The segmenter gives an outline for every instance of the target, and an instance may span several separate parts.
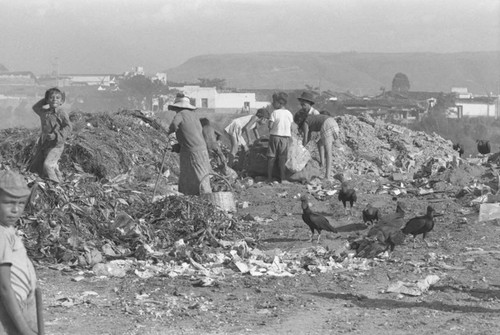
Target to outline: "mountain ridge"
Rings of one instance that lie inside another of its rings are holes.
[[[479,94],[490,92],[498,94],[500,82],[500,51],[481,51],[477,52],[439,53],[424,52],[420,53],[369,53],[347,52],[338,53],[318,52],[266,52],[211,54],[194,56],[179,66],[166,70],[170,82],[197,82],[198,78],[225,78],[227,87],[251,89],[302,89],[307,85],[318,87],[322,90],[341,91],[350,91],[356,94],[377,94],[382,87],[390,89],[394,75],[399,72],[406,74],[410,80],[411,90],[424,91],[438,91],[449,92],[452,87],[468,87],[470,91]]]

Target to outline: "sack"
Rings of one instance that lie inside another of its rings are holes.
[[[310,159],[311,155],[309,151],[303,146],[301,142],[297,137],[293,136],[292,139],[292,143],[289,150],[288,157],[286,164],[287,169],[292,173],[300,172],[306,165]]]
[[[318,177],[320,177],[322,174],[320,170],[312,165],[312,163],[308,163],[301,171],[291,174],[292,175],[288,176],[288,180],[294,182],[298,182],[305,183],[310,182],[313,178]]]

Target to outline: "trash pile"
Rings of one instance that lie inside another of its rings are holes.
[[[126,174],[118,176],[105,183],[96,182],[90,174],[79,174],[67,183],[59,185],[49,181],[45,182],[38,179],[31,182],[33,190],[19,228],[27,237],[27,247],[35,258],[41,258],[56,263],[63,263],[85,267],[93,266],[108,259],[122,259],[130,257],[140,260],[159,258],[184,259],[176,251],[169,253],[177,241],[181,240],[185,241],[184,256],[201,261],[209,248],[219,246],[218,239],[234,240],[243,238],[235,219],[219,209],[209,202],[194,196],[170,196],[151,203],[151,191],[131,186],[132,177]]]
[[[70,117],[73,128],[60,161],[60,168],[63,173],[88,173],[93,175],[98,179],[111,179],[120,174],[130,172],[140,181],[148,181],[155,176],[160,164],[168,142],[166,131],[162,129],[160,124],[142,114],[140,111],[122,111],[114,114],[71,112]],[[34,155],[39,134],[39,130],[16,128],[0,130],[0,154],[2,158],[2,164],[24,171]],[[175,164],[177,157],[169,152],[168,166],[176,176],[179,164]]]
[[[341,171],[349,170],[357,174],[374,173],[378,175],[399,172],[411,172],[421,176],[429,176],[447,167],[458,157],[458,153],[452,148],[452,142],[436,134],[430,135],[424,132],[416,132],[400,126],[373,119],[368,115],[359,116],[345,115],[336,118],[340,128],[339,140],[335,142],[333,152],[334,170]]]

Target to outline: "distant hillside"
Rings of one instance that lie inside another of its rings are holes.
[[[500,82],[500,52],[476,52],[440,54],[436,53],[309,53],[272,52],[262,53],[206,55],[194,57],[177,67],[167,70],[168,80],[174,82],[196,82],[198,78],[225,78],[228,87],[254,89],[258,88],[279,89],[301,89],[306,85],[319,86],[321,90],[348,91],[359,95],[379,93],[382,86],[390,90],[394,76],[398,71],[408,75],[412,91],[438,91],[449,92],[452,87],[468,87],[470,92],[482,94],[488,91],[498,93]]]

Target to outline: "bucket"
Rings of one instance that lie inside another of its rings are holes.
[[[218,174],[212,172],[205,175],[200,181],[200,197],[204,198],[208,200],[216,206],[223,210],[227,212],[236,212],[237,209],[232,190],[232,188],[228,180],[224,177]],[[201,193],[201,186],[205,178],[209,177],[211,175],[220,178],[224,181],[230,191],[219,192],[205,193]]]

